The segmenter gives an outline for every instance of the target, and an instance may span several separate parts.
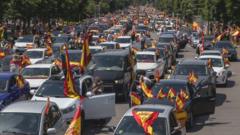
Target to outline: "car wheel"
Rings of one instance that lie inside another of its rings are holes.
[[[194,123],[194,118],[192,112],[189,113],[189,118],[186,124],[186,128],[189,129],[191,129],[193,127]]]

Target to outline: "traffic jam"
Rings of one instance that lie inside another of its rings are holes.
[[[116,104],[126,103],[130,107],[120,118],[110,134],[119,135],[186,135],[189,130],[194,127],[195,118],[215,113],[217,91],[219,87],[227,87],[229,79],[233,74],[230,68],[232,61],[238,60],[237,48],[228,37],[239,36],[239,30],[230,31],[226,28],[224,32],[210,35],[205,32],[200,22],[195,22],[188,24],[182,20],[150,7],[141,7],[142,10],[130,6],[127,11],[112,15],[105,15],[97,19],[93,19],[86,24],[56,24],[50,31],[38,32],[20,36],[11,42],[1,38],[0,59],[0,135],[75,135],[85,134],[90,135],[88,131],[89,121],[95,121],[91,124],[99,123],[120,114],[116,110]],[[192,58],[184,58],[186,47],[194,50]],[[0,32],[11,34],[10,30],[4,29],[5,25],[1,24]]]

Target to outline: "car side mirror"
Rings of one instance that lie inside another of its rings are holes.
[[[36,91],[37,90],[30,90],[30,94],[33,95],[35,95]]]
[[[86,93],[87,98],[88,97],[92,97],[94,95],[93,92],[89,91]]]
[[[229,64],[225,64],[225,68],[229,68],[231,66]]]
[[[50,128],[47,130],[47,134],[50,135],[55,135],[57,133],[55,128]]]

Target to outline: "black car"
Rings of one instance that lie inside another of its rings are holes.
[[[117,96],[124,96],[127,100],[129,91],[131,84],[135,77],[134,72],[134,71],[131,64],[129,50],[109,50],[105,52],[96,53],[98,54],[93,55],[92,59],[88,67],[88,74],[89,74],[95,77],[99,77],[103,82],[104,92],[115,92]]]
[[[215,98],[216,96],[216,73],[213,69],[208,67],[208,62],[203,60],[189,60],[185,59],[187,60],[183,60],[176,65],[176,68],[171,77],[173,79],[178,79],[187,80],[188,77],[190,73],[194,73],[197,75],[198,79],[195,85],[197,89],[201,89],[205,91],[209,92],[210,95]]]
[[[238,59],[236,47],[234,47],[232,43],[229,41],[220,41],[216,43],[213,47],[214,50],[220,50],[218,51],[222,52],[223,48],[227,49],[229,53],[228,56],[229,59],[233,61],[236,61]]]
[[[146,99],[143,100],[143,104],[157,104],[170,105],[176,108],[176,106],[175,102],[170,101],[166,96],[162,99],[157,98],[157,96],[161,88],[163,91],[163,93],[167,95],[171,87],[175,92],[176,96],[172,99],[175,99],[178,94],[180,94],[180,91],[183,90],[185,91],[189,98],[186,100],[183,111],[181,112],[175,112],[178,113],[187,112],[187,120],[186,124],[187,128],[191,128],[193,126],[194,122],[194,117],[207,114],[213,114],[215,111],[215,100],[212,100],[212,98],[208,93],[208,92],[201,89],[197,90],[194,85],[189,84],[188,81],[184,80],[172,79],[168,79],[170,80],[162,80],[158,83],[155,84],[152,88],[154,98]]]

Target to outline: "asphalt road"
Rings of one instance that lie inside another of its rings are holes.
[[[217,96],[215,114],[207,116],[202,116],[195,119],[195,126],[189,131],[188,131],[187,135],[240,135],[240,87],[239,83],[240,79],[240,60],[237,62],[231,62],[230,70],[234,73],[229,80],[229,82],[226,88],[222,87],[217,87]],[[127,103],[116,103],[116,116],[109,120],[105,122],[99,121],[89,121],[85,123],[85,135],[109,135],[113,134],[112,127],[116,126],[119,121],[125,112],[129,109]],[[188,46],[179,53],[185,58],[195,58],[195,50]],[[238,49],[238,54],[240,54],[240,49]]]

